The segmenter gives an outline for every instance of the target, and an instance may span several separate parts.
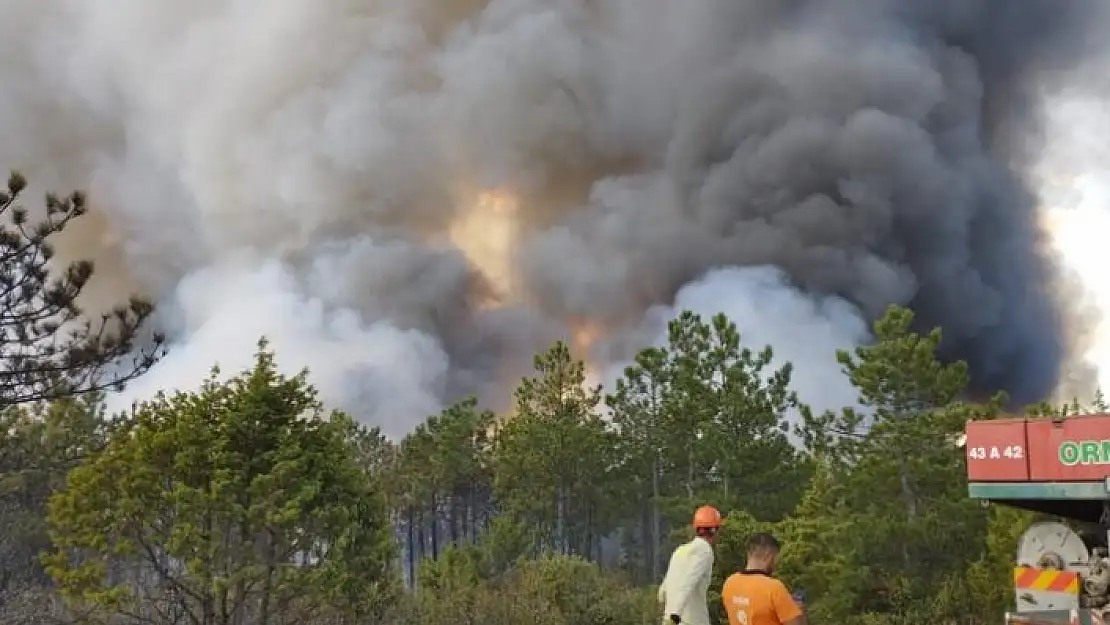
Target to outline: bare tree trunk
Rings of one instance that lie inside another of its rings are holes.
[[[905,464],[903,456],[899,455],[898,463],[900,488],[903,500],[906,506],[907,515],[910,520],[917,518],[918,514],[917,498],[911,483]],[[907,571],[913,570],[913,559],[909,551],[909,547],[907,543],[903,542],[901,548],[904,565]]]
[[[659,556],[660,548],[661,519],[658,504],[660,493],[660,459],[653,448],[652,481],[652,498],[650,503],[651,525],[651,541],[650,545],[651,561],[651,573],[653,581],[659,579],[660,560]]]
[[[415,516],[412,506],[409,506],[406,513],[407,518],[406,522],[407,528],[407,546],[406,555],[410,587],[415,587]]]
[[[458,545],[459,541],[459,534],[458,519],[460,507],[457,490],[451,494],[449,501],[449,523],[448,527],[451,545]]]
[[[477,531],[476,527],[478,514],[475,492],[476,489],[471,485],[468,489],[468,501],[466,523],[466,529],[468,537],[468,541],[471,545],[475,542]]]
[[[585,523],[583,529],[583,554],[586,558],[598,560],[595,556],[594,551],[593,528],[593,521],[594,505],[591,503],[586,505]]]
[[[563,507],[564,503],[562,485],[560,484],[556,489],[555,503],[556,509],[556,524],[553,539],[555,551],[558,553],[563,553],[564,523],[564,511]]]
[[[689,500],[694,500],[694,475],[695,471],[694,450],[694,444],[691,440],[687,448],[687,467],[686,486],[687,496]]]
[[[432,557],[434,559],[439,557],[439,537],[438,533],[439,519],[438,511],[439,505],[437,493],[433,492],[431,496],[431,516],[430,533]]]
[[[917,498],[915,493],[903,459],[899,459],[899,477],[901,492],[906,508],[908,517],[912,519],[918,517],[918,509]]]

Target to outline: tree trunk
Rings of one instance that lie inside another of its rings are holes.
[[[594,550],[593,527],[593,521],[594,505],[591,503],[586,506],[586,516],[583,531],[583,554],[586,558],[591,559],[599,560],[595,555]]]
[[[694,500],[694,476],[695,472],[694,449],[694,444],[692,440],[687,448],[687,465],[686,488],[688,500]]]
[[[273,576],[276,571],[274,537],[272,533],[267,532],[266,537],[265,557],[266,565],[266,575],[262,591],[259,619],[259,625],[270,625],[270,613],[272,594]]]
[[[901,492],[906,508],[908,520],[916,519],[918,515],[917,502],[916,495],[913,490],[909,475],[905,466],[904,457],[899,455],[898,463],[899,471],[899,480]],[[914,562],[909,550],[909,545],[903,541],[901,548],[904,567],[906,571],[912,571],[914,567]]]
[[[459,511],[461,507],[457,489],[451,496],[450,499],[449,515],[450,513],[449,526],[450,541],[452,545],[458,545],[459,541],[459,528],[458,523]]]
[[[415,518],[413,507],[409,505],[406,515],[407,519],[406,523],[407,527],[407,544],[406,555],[408,571],[408,579],[410,588],[414,588],[416,576],[415,567]]]
[[[905,503],[908,517],[911,519],[917,518],[918,514],[918,510],[917,497],[911,483],[910,477],[904,463],[904,459],[900,458],[898,462],[899,468],[899,478],[901,491],[904,503]]]
[[[468,499],[466,523],[466,529],[469,544],[474,544],[476,537],[476,526],[478,513],[475,492],[475,488],[472,484],[468,489]]]
[[[556,494],[556,508],[555,549],[557,553],[566,555],[565,546],[565,511],[564,507],[565,501],[563,487],[561,484],[557,487]]]
[[[658,502],[660,495],[660,460],[657,453],[653,458],[652,471],[652,496],[650,504],[651,524],[651,541],[650,545],[651,561],[651,573],[653,581],[659,579],[660,561],[659,557],[661,536],[661,522]]]
[[[438,528],[439,524],[438,505],[438,499],[437,495],[434,491],[431,496],[431,519],[430,530],[432,558],[435,559],[439,557],[439,543]]]

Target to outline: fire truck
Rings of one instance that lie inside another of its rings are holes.
[[[968,422],[962,445],[966,451],[969,494],[971,498],[1043,513],[1062,520],[1034,523],[1019,540],[1013,575],[1015,595],[1014,611],[1006,614],[1006,622],[1034,625],[1110,625],[1110,559],[1107,548],[1110,517],[1110,413],[1049,418],[1014,418]]]

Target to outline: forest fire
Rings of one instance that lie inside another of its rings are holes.
[[[520,197],[509,189],[502,187],[484,190],[476,194],[472,202],[460,209],[448,232],[449,240],[464,254],[471,265],[484,278],[487,289],[476,303],[480,309],[488,309],[522,303],[523,296],[519,284],[515,260],[517,240],[520,235],[518,216],[520,205]],[[584,361],[586,368],[586,386],[595,386],[600,383],[600,364],[594,361],[591,352],[596,342],[606,334],[606,328],[595,320],[575,318],[567,322],[570,332],[569,341],[573,356]]]
[[[592,356],[591,350],[597,342],[605,336],[606,330],[602,324],[594,320],[579,320],[571,322],[571,348],[573,356],[582,360],[585,365],[586,388],[596,386],[601,383],[599,365]]]
[[[592,345],[604,335],[605,331],[604,327],[598,322],[590,320],[572,322],[571,346],[577,355],[584,356],[588,355],[589,350]]]
[[[449,229],[449,239],[484,277],[491,292],[479,305],[485,309],[503,304],[512,299],[514,295],[515,272],[513,258],[515,241],[518,231],[516,217],[519,206],[519,198],[508,189],[499,188],[480,192],[469,207],[461,211]]]

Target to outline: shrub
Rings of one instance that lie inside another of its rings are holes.
[[[450,550],[436,563],[429,562],[420,577],[422,584],[420,590],[406,597],[386,621],[391,625],[439,625],[443,623],[495,625],[518,625],[541,622],[545,625],[645,625],[658,623],[658,616],[652,589],[636,589],[620,576],[602,571],[596,565],[577,557],[551,556],[526,561],[491,579],[478,579],[475,555],[462,550]]]

